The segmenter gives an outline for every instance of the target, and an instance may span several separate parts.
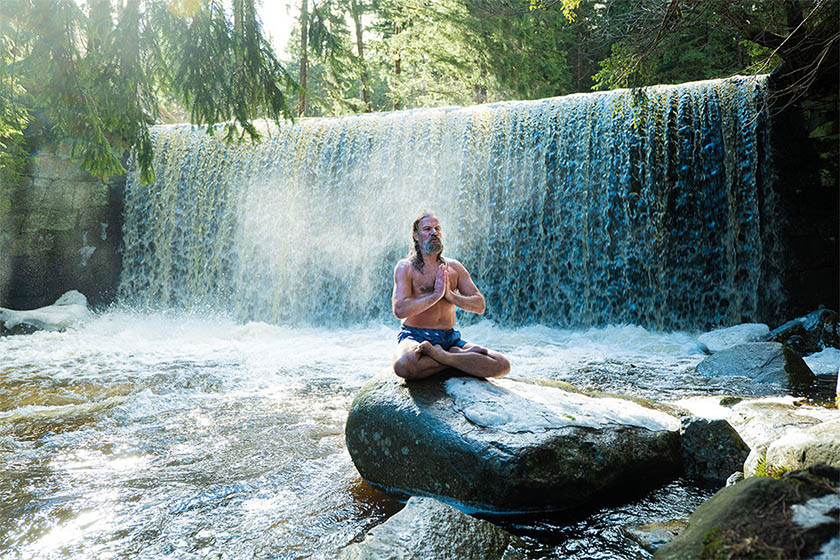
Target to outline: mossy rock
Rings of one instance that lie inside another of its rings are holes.
[[[698,508],[690,517],[688,529],[656,552],[654,560],[682,560],[687,558],[710,559],[739,558],[776,559],[809,558],[819,553],[824,544],[837,535],[837,520],[809,527],[794,523],[794,505],[825,496],[837,494],[840,481],[840,471],[826,466],[819,466],[788,473],[780,479],[753,477],[721,490]]]

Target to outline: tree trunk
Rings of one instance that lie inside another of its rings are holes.
[[[399,52],[394,62],[394,72],[397,77],[401,74],[401,55]],[[402,29],[401,24],[396,21],[395,20],[393,26],[394,36],[400,33]],[[398,99],[394,104],[394,110],[401,110],[401,104]]]
[[[361,99],[365,107],[365,112],[371,112],[370,94],[368,85],[369,79],[364,57],[363,44],[362,7],[356,0],[351,0],[351,15],[354,21],[356,38],[357,53],[362,67],[360,79],[361,79]]]
[[[110,0],[88,0],[88,13],[86,38],[87,42],[87,51],[90,53],[98,51],[101,48],[102,40],[105,34],[110,31],[113,18],[110,4]]]
[[[303,116],[306,109],[306,99],[308,55],[307,53],[308,33],[308,0],[302,0],[301,5],[300,17],[301,29],[301,39],[300,46],[301,52],[299,82],[300,88],[298,110],[298,116]]]
[[[236,61],[236,67],[237,79],[241,80],[245,78],[244,73],[244,60],[243,51],[245,43],[244,24],[244,9],[243,2],[246,0],[234,0],[233,4],[234,26],[234,32],[235,36],[234,45],[234,49]]]
[[[584,60],[583,53],[584,36],[582,28],[583,26],[582,17],[580,22],[577,26],[576,73],[576,92],[583,92],[583,79],[584,73],[583,62]]]

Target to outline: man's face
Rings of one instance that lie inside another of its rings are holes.
[[[420,245],[423,254],[436,254],[441,253],[443,249],[442,230],[438,219],[434,216],[428,216],[419,222],[417,231],[415,235]]]

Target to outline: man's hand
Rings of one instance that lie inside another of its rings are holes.
[[[448,270],[447,268],[446,281],[446,289],[443,298],[447,301],[453,304],[457,304],[456,303],[453,296],[457,294],[457,279],[456,284],[453,288],[451,279],[448,274]]]
[[[436,273],[434,287],[434,295],[444,298],[449,294],[449,284],[447,272],[447,268],[445,264],[441,264]]]
[[[453,270],[455,278],[447,277],[446,289],[444,293],[444,297],[446,301],[465,311],[482,314],[485,309],[484,299],[471,279],[465,268],[457,261],[452,260],[446,265]]]

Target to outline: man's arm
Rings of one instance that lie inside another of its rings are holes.
[[[438,269],[435,279],[434,291],[429,294],[417,297],[412,297],[412,287],[409,267],[413,266],[407,261],[403,260],[396,265],[394,272],[394,287],[392,299],[392,311],[397,318],[402,319],[422,313],[431,307],[443,298],[446,286],[445,281],[445,269],[443,265]]]
[[[452,269],[458,273],[456,288],[457,292],[447,284],[447,289],[444,296],[447,301],[466,311],[481,314],[485,311],[486,307],[484,298],[472,280],[468,272],[462,264],[456,260],[452,259],[447,262]]]

